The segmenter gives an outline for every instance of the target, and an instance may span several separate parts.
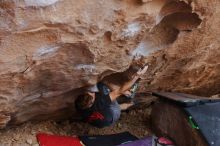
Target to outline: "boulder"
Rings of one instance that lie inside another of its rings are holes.
[[[118,83],[122,84],[120,76],[131,77],[130,68],[133,68],[134,64],[147,63],[150,65],[148,73],[141,83],[140,91],[143,92],[154,90],[174,90],[188,92],[196,94],[214,95],[219,93],[220,74],[219,59],[220,55],[219,44],[219,36],[220,14],[218,8],[220,4],[218,0],[211,1],[207,0],[198,0],[194,1],[188,0],[183,1],[161,0],[65,0],[0,0],[0,37],[0,128],[10,125],[19,124],[30,120],[61,119],[68,118],[75,115],[74,102],[77,95],[83,92],[84,87],[96,84],[99,81],[107,78],[109,83],[112,75],[119,74]]]

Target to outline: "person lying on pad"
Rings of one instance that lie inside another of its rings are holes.
[[[97,92],[87,92],[84,94],[78,96],[75,103],[76,108],[81,115],[82,115],[83,121],[87,122],[96,127],[101,128],[112,125],[113,124],[120,118],[121,110],[125,110],[133,105],[135,103],[124,103],[119,105],[116,99],[120,96],[126,94],[136,82],[147,70],[148,66],[145,65],[143,68],[139,69],[139,70],[132,78],[132,79],[126,82],[120,87],[111,91],[110,90],[108,86],[101,82],[98,83],[97,86],[98,89]]]

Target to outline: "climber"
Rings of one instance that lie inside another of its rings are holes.
[[[83,120],[83,121],[87,122],[96,127],[101,128],[112,125],[113,124],[120,118],[121,110],[125,110],[130,107],[134,105],[134,103],[133,102],[129,103],[124,103],[119,105],[116,99],[130,90],[131,88],[136,82],[147,70],[148,66],[146,64],[143,68],[139,69],[139,70],[132,78],[132,79],[126,82],[120,87],[111,91],[110,90],[104,83],[100,82],[97,84],[98,92],[86,92],[85,94],[79,95],[75,103],[76,108],[82,116]]]

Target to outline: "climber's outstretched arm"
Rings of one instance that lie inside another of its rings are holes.
[[[116,100],[117,98],[118,97],[131,88],[132,86],[140,77],[141,76],[147,71],[148,67],[149,66],[144,66],[144,68],[139,70],[134,76],[132,79],[127,82],[125,82],[122,86],[117,89],[116,89],[111,92],[110,93],[109,95],[112,101]]]

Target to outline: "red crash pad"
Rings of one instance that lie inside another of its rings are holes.
[[[60,136],[52,135],[42,133],[38,133],[40,134],[37,134],[37,139],[40,146],[84,146],[81,143],[79,138],[77,137]]]

